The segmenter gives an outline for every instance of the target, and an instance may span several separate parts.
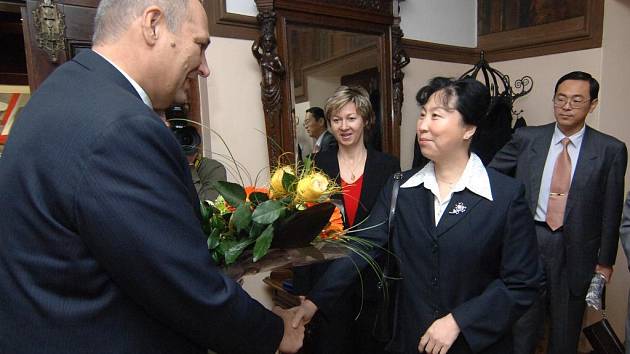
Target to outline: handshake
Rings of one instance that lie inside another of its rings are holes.
[[[280,353],[295,353],[302,347],[304,338],[305,325],[309,323],[317,310],[317,306],[313,302],[300,295],[301,305],[286,310],[277,306],[273,308],[273,312],[280,317],[281,317],[284,323],[284,334],[278,349]]]

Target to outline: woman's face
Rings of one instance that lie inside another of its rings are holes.
[[[475,131],[476,127],[464,123],[462,115],[454,108],[457,98],[452,96],[447,105],[444,101],[443,91],[437,91],[431,96],[426,104],[421,107],[420,116],[417,123],[417,130],[419,146],[423,155],[433,161],[439,161],[454,155],[461,153],[468,153],[470,141]]]
[[[352,102],[348,102],[337,112],[330,118],[330,122],[331,130],[339,145],[342,146],[354,146],[358,144],[363,144],[363,139],[365,123],[364,118],[357,113],[355,104]]]

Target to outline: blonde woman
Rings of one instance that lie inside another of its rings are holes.
[[[338,149],[322,151],[313,156],[316,166],[332,177],[336,177],[336,181],[343,189],[343,194],[335,196],[343,205],[345,213],[344,223],[346,228],[361,222],[368,216],[382,187],[392,174],[400,170],[400,163],[395,157],[366,147],[365,140],[366,133],[374,123],[375,115],[366,90],[358,86],[340,86],[327,101],[324,109],[329,128],[337,141]],[[357,280],[337,303],[334,314],[315,318],[311,325],[311,340],[312,352],[325,354],[344,353],[383,353],[385,343],[378,343],[371,334],[375,315],[377,289],[376,278],[371,270],[367,270],[362,273],[363,285]],[[294,281],[297,290],[306,293],[318,282],[327,280],[321,277],[328,265],[321,264],[294,270],[295,274]],[[360,316],[355,320],[360,310]]]

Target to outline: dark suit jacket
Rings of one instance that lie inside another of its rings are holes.
[[[199,204],[185,157],[172,133],[140,98],[123,75],[96,53],[87,50],[56,70],[34,94],[14,127],[0,163],[0,205],[6,206],[0,217],[0,353],[206,353],[206,347],[222,353],[274,353],[283,333],[283,322],[249,297],[240,286],[226,276],[212,262],[199,221]]]
[[[576,296],[584,296],[597,263],[612,266],[615,261],[617,251],[619,226],[623,203],[624,187],[624,178],[627,160],[627,152],[625,144],[615,138],[586,126],[581,147],[566,206],[563,236],[566,241],[567,264],[570,290]],[[539,194],[542,175],[555,125],[551,123],[543,126],[525,127],[517,130],[508,144],[496,154],[489,167],[515,177],[525,184],[531,212],[535,213]]]
[[[337,142],[334,136],[327,130],[324,133],[324,135],[320,144],[320,148],[319,152],[329,151],[332,150],[336,150],[338,146]]]
[[[492,202],[467,190],[453,194],[451,201],[437,227],[434,222],[433,194],[422,185],[399,189],[392,248],[399,259],[402,278],[398,283],[394,337],[389,347],[395,352],[416,353],[419,338],[436,319],[452,313],[462,332],[448,354],[473,353],[510,353],[512,349],[510,332],[512,324],[536,300],[540,275],[533,219],[528,210],[524,188],[513,179],[490,170],[489,175],[493,198]],[[343,258],[334,262],[323,277],[328,281],[319,283],[308,296],[324,314],[334,309],[335,300],[356,275],[355,264],[365,267],[367,262],[354,254],[351,259]],[[392,185],[391,180],[382,190],[367,221],[367,226],[381,224],[359,235],[381,245],[387,241],[387,224]],[[458,202],[467,207],[463,213],[449,213]],[[404,173],[401,185],[417,171],[412,170]]]

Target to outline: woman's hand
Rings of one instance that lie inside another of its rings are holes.
[[[421,353],[436,354],[446,354],[460,333],[460,329],[451,313],[448,315],[435,321],[421,337],[418,347],[418,351]]]
[[[311,301],[307,299],[303,296],[300,296],[301,304],[300,306],[297,306],[291,309],[291,311],[294,311],[294,316],[292,322],[293,328],[297,328],[301,324],[305,325],[309,323],[319,308]]]

